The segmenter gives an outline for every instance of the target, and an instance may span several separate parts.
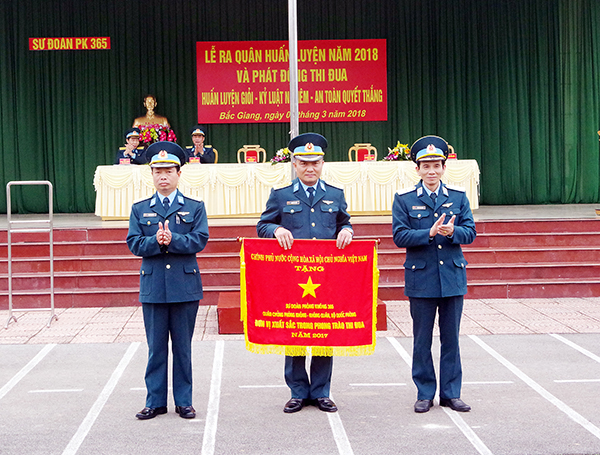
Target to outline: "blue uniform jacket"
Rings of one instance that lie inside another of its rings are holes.
[[[405,295],[411,297],[432,298],[462,295],[467,294],[466,263],[460,244],[471,244],[476,236],[476,228],[465,191],[442,184],[435,206],[420,181],[413,189],[395,194],[392,212],[393,220],[392,226],[394,242],[397,246],[406,248],[405,275]],[[452,216],[456,214],[454,234],[451,239],[437,234],[431,241],[429,237],[430,228],[443,213],[447,214],[444,223],[448,223]]]
[[[210,164],[214,163],[215,159],[215,155],[212,147],[208,146],[203,147],[204,151],[204,155],[199,155],[200,161],[203,164]],[[189,158],[194,157],[194,145],[186,148],[187,157],[189,162]]]
[[[196,254],[204,249],[209,237],[207,218],[204,202],[190,199],[178,192],[166,215],[157,195],[134,204],[131,212],[127,242],[130,251],[135,255],[143,258],[140,273],[140,303],[166,303],[195,301],[203,298],[202,285]],[[165,223],[165,219],[169,219],[169,228],[172,233],[172,240],[167,247],[159,245],[156,239],[159,222]]]
[[[335,239],[340,231],[345,228],[351,229],[350,216],[347,212],[347,204],[342,190],[319,180],[312,207],[310,205],[306,193],[297,178],[289,186],[279,189],[273,189],[267,202],[266,207],[257,226],[258,236],[264,238],[273,238],[276,229],[281,226],[289,230],[296,239]]]
[[[129,158],[132,165],[133,164],[147,164],[146,150],[142,147],[138,147],[135,151],[135,158],[128,157],[130,156],[125,157],[124,154],[126,147],[120,147],[118,151],[116,152],[114,164],[120,164],[120,158]]]

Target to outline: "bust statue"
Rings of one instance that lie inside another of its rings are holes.
[[[157,105],[156,97],[150,94],[145,96],[143,104],[147,111],[145,117],[139,117],[134,120],[133,127],[138,127],[141,125],[154,125],[158,124],[163,126],[170,127],[170,125],[166,117],[160,116],[155,114],[154,110]]]

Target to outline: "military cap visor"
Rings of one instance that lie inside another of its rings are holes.
[[[202,128],[199,125],[192,128],[191,127],[190,133],[192,136],[195,135],[201,135],[206,136],[206,135]]]
[[[163,168],[181,166],[186,163],[186,155],[182,148],[174,142],[164,141],[160,141],[154,143],[147,148],[147,155],[150,156],[150,166],[153,168]]]
[[[448,155],[448,144],[444,139],[438,136],[424,136],[413,143],[411,147],[411,158],[414,162],[446,160]]]
[[[325,154],[324,151],[327,147],[328,144],[326,138],[316,133],[304,133],[294,138],[289,142],[288,147],[294,158],[298,160],[311,162],[318,161],[323,158]]]
[[[125,132],[125,139],[129,139],[130,138],[135,137],[139,138],[140,134],[140,130],[137,128],[131,128]]]

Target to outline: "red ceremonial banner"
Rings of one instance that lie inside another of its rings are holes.
[[[337,249],[335,240],[294,240],[292,250],[283,250],[276,239],[244,239],[241,254],[241,310],[247,349],[253,352],[292,355],[306,355],[307,347],[315,355],[368,355],[374,351],[375,344],[377,294],[379,274],[377,264],[375,241],[354,241],[343,250]]]
[[[38,51],[67,50],[106,50],[111,48],[111,44],[110,37],[46,37],[44,38],[29,38],[29,50]]]
[[[197,42],[198,123],[253,123],[290,122],[289,50],[287,41],[224,41],[220,42]],[[298,42],[298,72],[300,121],[387,121],[387,63],[385,39],[365,39],[361,40],[315,40]]]

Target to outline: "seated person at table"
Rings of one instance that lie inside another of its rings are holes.
[[[171,127],[166,117],[155,114],[154,110],[157,105],[156,97],[150,94],[145,96],[143,104],[147,111],[145,116],[136,118],[132,126],[137,127],[141,125],[164,125],[162,126]]]
[[[212,147],[204,145],[205,138],[205,134],[203,130],[200,126],[201,125],[197,125],[191,129],[190,134],[191,132],[192,141],[194,145],[186,148],[186,151],[188,155],[188,159],[196,157],[200,158],[200,163],[206,164],[210,164],[215,162],[215,155]]]
[[[114,164],[120,164],[120,160],[129,158],[131,164],[147,164],[145,149],[139,146],[139,142],[140,130],[137,128],[131,128],[125,132],[125,147],[120,147],[116,154]]]

